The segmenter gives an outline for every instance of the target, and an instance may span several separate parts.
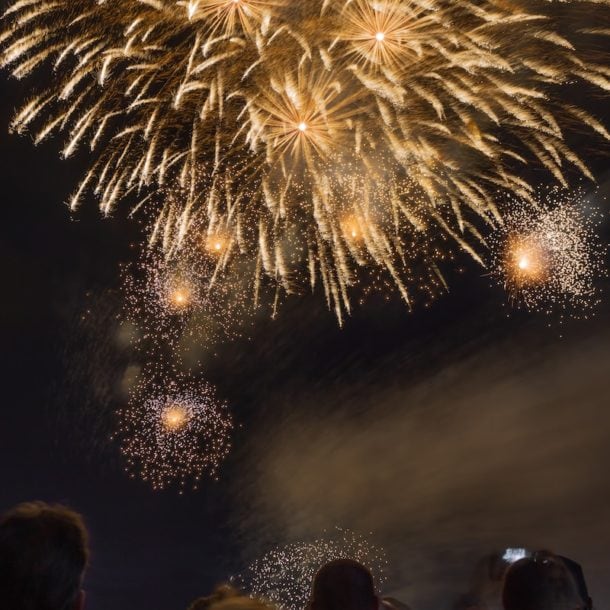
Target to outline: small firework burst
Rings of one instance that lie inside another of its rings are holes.
[[[604,275],[603,249],[596,233],[597,217],[595,212],[589,209],[582,193],[555,189],[540,197],[538,209],[532,209],[531,205],[514,199],[505,224],[491,239],[493,274],[507,291],[511,302],[518,307],[523,306],[529,310],[575,317],[586,317],[600,301],[598,282]]]
[[[150,316],[157,330],[167,325],[186,318],[203,300],[203,290],[196,274],[188,266],[165,261],[153,251],[145,251],[143,258],[123,270],[123,290],[125,295],[126,317],[137,325]]]
[[[169,382],[155,378],[154,374],[149,374],[145,380],[136,384],[127,407],[120,412],[120,425],[114,437],[119,441],[122,453],[126,461],[126,471],[134,478],[138,476],[158,490],[177,485],[181,494],[188,486],[197,489],[204,476],[215,479],[220,466],[229,453],[231,446],[230,438],[233,427],[232,418],[226,405],[216,398],[214,388],[207,382],[190,378],[183,374],[178,374]]]
[[[334,533],[312,541],[292,543],[271,550],[250,565],[245,573],[236,579],[247,590],[253,594],[270,600],[282,610],[301,610],[306,607],[310,594],[312,581],[317,571],[328,562],[339,559],[351,559],[357,561],[370,569],[377,587],[381,586],[387,579],[387,561],[384,549],[373,544],[365,537],[352,531],[336,528]]]
[[[221,233],[201,238],[201,252],[191,246],[172,256],[167,256],[152,248],[144,248],[142,257],[135,263],[125,268],[123,274],[123,291],[125,298],[125,318],[140,330],[140,341],[143,345],[161,342],[171,348],[187,335],[202,344],[212,344],[218,341],[234,339],[241,336],[245,327],[253,318],[254,307],[251,296],[239,289],[239,281],[224,281],[222,273],[217,270],[215,258],[221,257],[224,249],[228,247],[225,237]]]

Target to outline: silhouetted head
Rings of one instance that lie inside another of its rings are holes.
[[[237,590],[229,585],[219,585],[210,596],[201,598],[192,603],[188,610],[276,610],[266,602],[257,598],[243,595]]]
[[[371,573],[367,568],[354,561],[345,559],[331,562],[320,569],[314,578],[310,606],[311,610],[377,610],[378,602]]]
[[[43,503],[30,503],[17,506],[0,518],[0,607],[15,610],[82,610],[85,595],[81,590],[82,580],[88,557],[86,530],[80,516],[67,508],[59,506],[50,506]]]
[[[216,588],[211,595],[197,599],[190,605],[188,610],[210,610],[216,603],[232,598],[238,598],[240,595],[238,591],[229,585],[224,584],[216,587]]]
[[[546,552],[539,552],[530,557],[519,560],[510,567],[506,573],[502,596],[504,610],[585,610],[586,602],[580,595],[576,581],[564,562],[558,557]]]
[[[589,595],[588,589],[582,568],[578,563],[566,557],[560,556],[560,558],[566,566],[572,575],[576,583],[580,597],[585,601],[587,610],[592,610],[593,604],[591,597]]]

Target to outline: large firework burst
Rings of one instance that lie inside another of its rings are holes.
[[[199,381],[180,374],[167,382],[167,374],[160,377],[151,372],[137,383],[127,407],[120,412],[119,428],[116,434],[126,461],[126,470],[132,477],[139,476],[158,490],[174,485],[181,491],[191,485],[195,490],[204,476],[215,478],[219,467],[229,453],[231,446],[232,418],[225,404],[216,399],[214,388],[204,381]]]
[[[97,155],[71,202],[74,208],[90,188],[107,214],[123,199],[159,195],[152,212],[152,239],[162,241],[166,250],[185,247],[193,230],[207,236],[221,231],[236,252],[255,260],[255,279],[266,276],[289,292],[308,277],[313,286],[320,277],[327,299],[339,314],[349,307],[349,288],[357,282],[362,266],[386,275],[408,302],[411,284],[424,281],[413,269],[423,257],[426,277],[440,279],[437,236],[442,234],[476,257],[477,222],[492,223],[502,215],[495,202],[497,192],[508,191],[530,201],[532,189],[518,167],[529,162],[545,168],[563,186],[570,164],[589,177],[589,170],[563,138],[566,129],[579,124],[610,138],[605,128],[581,109],[561,102],[555,88],[575,81],[610,90],[609,68],[588,54],[607,33],[605,2],[566,2],[559,6],[542,0],[310,0],[298,3],[281,0],[16,0],[5,13],[1,63],[20,79],[45,66],[54,69],[53,81],[18,110],[10,127],[17,132],[31,131],[36,142],[59,133],[65,134],[64,157],[85,146]],[[576,31],[561,16],[570,11],[596,13],[596,27]],[[162,185],[181,186],[180,199],[163,197]]]
[[[387,562],[385,551],[372,543],[365,537],[352,531],[337,528],[335,531],[321,538],[306,542],[291,543],[271,550],[250,565],[245,573],[236,579],[251,593],[270,600],[282,610],[302,610],[306,607],[310,596],[312,580],[317,571],[328,562],[339,559],[351,559],[357,561],[370,569],[377,587],[381,587],[387,579]]]
[[[590,206],[582,193],[553,189],[540,196],[539,206],[534,210],[522,200],[513,200],[509,202],[510,211],[505,224],[490,240],[492,248],[492,273],[499,283],[504,285],[513,303],[531,310],[571,317],[587,317],[600,299],[598,282],[605,275],[604,260],[604,250],[596,233],[599,218],[596,210]]]

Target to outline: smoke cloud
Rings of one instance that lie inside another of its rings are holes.
[[[314,537],[325,529],[341,526],[368,533],[388,550],[392,573],[386,591],[421,610],[449,607],[468,587],[476,562],[485,554],[508,547],[548,548],[582,562],[597,607],[604,607],[610,599],[610,556],[607,551],[610,540],[610,479],[606,473],[610,457],[610,415],[607,390],[610,371],[610,331],[602,319],[577,338],[561,340],[550,330],[541,341],[525,331],[500,341],[490,338],[454,351],[450,357],[430,366],[426,375],[412,375],[413,359],[410,351],[383,361],[366,375],[347,385],[339,379],[293,390],[293,394],[269,397],[269,412],[278,414],[277,404],[290,404],[282,418],[265,419],[256,435],[257,444],[251,448],[249,483],[239,490],[249,498],[240,524],[254,547]]]

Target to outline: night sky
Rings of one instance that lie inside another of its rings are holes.
[[[610,371],[610,314],[606,299],[592,321],[569,321],[561,327],[547,317],[516,312],[508,315],[503,293],[475,266],[464,260],[465,273],[454,275],[452,290],[430,308],[409,312],[398,302],[371,301],[340,329],[317,295],[287,302],[277,320],[261,318],[248,338],[201,351],[206,376],[231,405],[238,424],[233,453],[222,467],[220,480],[194,493],[155,492],[124,474],[117,448],[109,439],[122,398],[119,387],[131,356],[120,340],[120,265],[134,259],[141,229],[121,211],[102,221],[93,200],[72,217],[63,203],[74,188],[86,159],[60,161],[53,140],[35,149],[29,139],[7,135],[9,116],[27,91],[27,86],[1,78],[0,119],[2,206],[1,230],[3,399],[0,411],[0,510],[31,499],[66,503],[84,514],[91,531],[92,561],[86,582],[90,610],[181,610],[271,545],[311,537],[337,525],[369,533],[388,550],[392,572],[386,588],[419,609],[447,607],[462,591],[479,556],[509,546],[547,547],[582,561],[599,608],[610,604],[610,480],[607,475],[610,446],[607,382]],[[589,154],[601,188],[591,201],[604,208],[603,194],[610,191],[606,156]]]

